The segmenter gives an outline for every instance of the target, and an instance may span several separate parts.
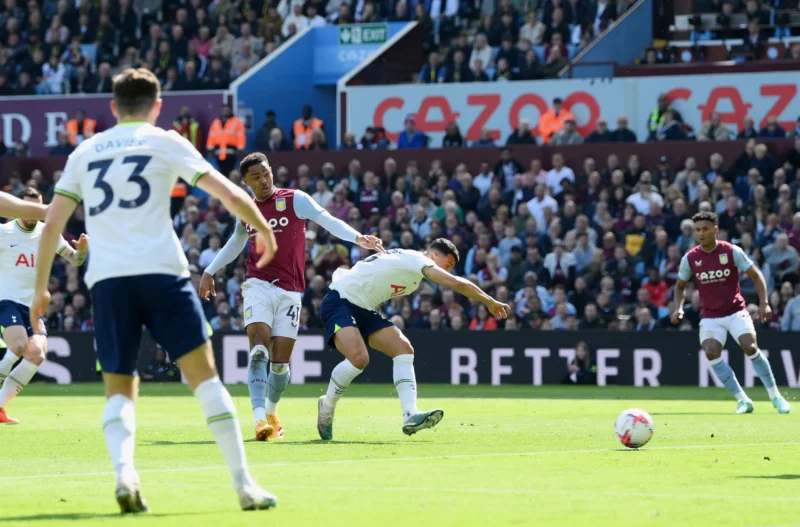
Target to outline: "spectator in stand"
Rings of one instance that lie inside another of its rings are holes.
[[[553,136],[564,128],[567,120],[574,120],[573,114],[563,108],[563,99],[558,97],[553,100],[553,106],[546,111],[539,119],[539,133],[544,144],[549,144]]]
[[[406,116],[404,123],[405,129],[400,134],[398,138],[397,147],[398,149],[421,148],[427,148],[428,144],[428,136],[423,133],[416,128],[415,116],[412,113]]]
[[[289,38],[292,33],[290,26],[294,26],[294,32],[298,33],[304,30],[309,24],[309,20],[303,13],[303,3],[294,3],[292,6],[292,13],[288,16],[285,17],[283,25],[281,29],[281,33],[284,38]]]
[[[199,136],[199,124],[192,115],[191,110],[188,106],[183,106],[177,118],[173,123],[173,130],[186,139],[199,151],[201,147],[201,144]]]
[[[555,79],[558,75],[569,63],[568,59],[565,57],[566,51],[564,47],[559,45],[551,47],[548,54],[544,71],[545,78],[550,79]]]
[[[612,141],[615,142],[637,142],[638,140],[636,134],[628,128],[628,118],[625,116],[620,116],[617,122],[618,128],[611,133]]]
[[[668,96],[663,93],[658,95],[657,103],[657,107],[651,111],[649,118],[648,125],[649,134],[648,139],[650,141],[656,140],[659,132],[663,127],[665,125],[666,113],[671,110],[672,112],[672,118],[682,125],[683,121],[682,116],[670,106],[670,102]]]
[[[49,95],[55,95],[64,93],[67,72],[66,68],[55,53],[50,58],[49,62],[42,67],[42,81],[38,86],[37,90],[39,94]]]
[[[560,35],[562,43],[568,42],[570,38],[570,30],[569,26],[564,19],[564,10],[560,8],[555,8],[552,12],[550,23],[547,26],[544,33],[544,42],[551,42],[553,35]]]
[[[585,141],[577,130],[575,119],[567,119],[565,122],[565,127],[553,136],[551,143],[553,145],[576,145],[581,144]]]
[[[281,129],[276,127],[271,130],[268,143],[260,150],[267,152],[292,151],[292,144],[285,138]]]
[[[710,117],[710,120],[703,123],[697,137],[697,141],[726,141],[730,139],[730,131],[722,122],[718,112],[713,112]]]
[[[494,76],[494,81],[507,82],[507,81],[516,80],[516,76],[511,69],[507,60],[503,57],[499,57],[496,61],[496,68]]]
[[[672,109],[668,109],[663,115],[663,119],[656,132],[653,140],[661,141],[682,140],[686,138],[683,127],[683,123],[676,118],[675,113]]]
[[[451,83],[472,82],[473,78],[473,74],[465,60],[465,53],[458,49],[453,55],[453,59],[451,64],[445,68],[444,82]]]
[[[292,130],[292,136],[294,143],[295,149],[300,150],[304,150],[308,149],[311,143],[313,131],[319,129],[324,130],[324,122],[313,115],[313,108],[309,105],[303,105],[301,118],[295,120]]]
[[[795,127],[789,132],[788,137],[791,138],[796,139],[800,137],[800,118],[799,116],[795,124]]]
[[[68,156],[74,151],[75,147],[70,143],[70,139],[68,133],[64,132],[58,132],[58,144],[52,148],[49,153],[50,156]]]
[[[644,215],[649,215],[651,211],[651,203],[656,202],[660,208],[664,206],[664,202],[662,196],[653,190],[650,172],[643,172],[640,178],[638,188],[638,192],[632,194],[627,198],[626,202],[632,204],[638,213]]]
[[[184,70],[182,76],[180,76],[175,88],[176,91],[195,91],[203,89],[203,82],[197,75],[196,64],[190,61],[184,64]]]
[[[530,10],[527,15],[526,23],[521,27],[519,35],[520,39],[528,40],[533,46],[538,46],[542,45],[547,27],[542,21],[540,21],[535,10]]]
[[[747,29],[747,34],[744,40],[744,45],[750,50],[753,59],[761,59],[764,50],[764,46],[767,39],[767,35],[761,31],[759,21],[755,19],[753,19],[748,22]]]
[[[786,138],[786,132],[780,125],[776,116],[769,116],[767,120],[767,125],[761,129],[758,135],[761,138]]]
[[[576,263],[574,255],[570,252],[565,252],[564,243],[560,240],[555,240],[553,244],[553,252],[549,253],[544,260],[544,266],[547,272],[547,277],[549,281],[549,287],[561,285],[566,289],[571,289],[574,283],[576,270]]]
[[[519,65],[520,50],[515,45],[515,41],[513,37],[509,35],[503,36],[503,38],[500,50],[498,52],[495,58],[498,63],[501,59],[505,59],[509,69],[516,69]]]
[[[390,143],[386,135],[385,129],[382,127],[367,127],[364,135],[359,142],[357,148],[360,149],[374,150],[379,149],[385,149],[389,147]]]
[[[549,188],[552,196],[557,196],[562,192],[563,181],[567,180],[574,184],[575,180],[575,175],[573,170],[564,164],[564,159],[562,154],[557,152],[552,157],[552,162],[553,168],[547,173],[547,185]]]
[[[800,296],[795,291],[795,296],[789,300],[784,309],[780,321],[781,331],[800,331]]]
[[[517,80],[539,80],[544,79],[545,74],[544,69],[535,51],[531,49],[525,52],[524,59],[520,65],[520,70],[517,76]]]
[[[418,82],[426,84],[444,83],[447,72],[445,66],[442,64],[438,53],[434,51],[429,54],[427,63],[420,72]]]
[[[793,247],[789,245],[789,239],[787,233],[780,233],[773,244],[768,245],[763,249],[764,261],[765,266],[768,266],[772,277],[779,282],[788,281],[792,283],[797,282],[798,276],[798,265],[800,262],[797,251]]]
[[[524,118],[519,121],[517,128],[508,136],[506,143],[507,146],[514,145],[527,145],[536,144],[536,141],[530,131],[530,121]]]
[[[754,139],[758,137],[758,131],[755,127],[755,123],[753,117],[747,114],[743,121],[743,127],[737,136],[737,139]]]
[[[483,127],[480,132],[479,139],[472,142],[469,146],[472,147],[492,147],[496,145],[493,138],[491,132],[488,127]]]
[[[474,60],[476,61],[471,61],[472,63],[471,69],[472,68],[471,76],[473,82],[489,82],[490,78],[483,68],[483,62],[480,60]]]
[[[586,143],[603,143],[612,142],[612,132],[608,129],[607,120],[601,117],[597,122],[597,127],[594,131],[589,134],[585,140]]]
[[[493,49],[488,45],[487,38],[484,34],[479,34],[475,36],[474,46],[469,61],[469,66],[473,73],[476,69],[476,61],[480,61],[481,65],[481,71],[485,68],[489,68],[493,66]]]
[[[465,140],[461,134],[457,121],[450,121],[446,126],[445,135],[442,140],[442,148],[457,147],[461,148],[465,146]]]

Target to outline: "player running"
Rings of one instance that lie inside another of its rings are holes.
[[[135,405],[138,392],[137,359],[143,324],[177,364],[203,410],[209,428],[228,465],[242,510],[266,509],[276,505],[276,498],[259,487],[248,472],[242,436],[233,401],[217,374],[202,308],[189,278],[188,263],[170,220],[170,193],[178,177],[220,199],[228,210],[254,225],[256,246],[263,255],[257,266],[267,265],[276,249],[271,229],[246,193],[214,170],[185,138],[153,126],[162,108],[159,81],[148,69],[126,69],[114,78],[111,109],[119,124],[86,140],[70,155],[49,210],[39,246],[35,293],[31,313],[36,317],[49,306],[48,279],[61,231],[79,202],[85,201],[87,230],[92,239],[92,255],[85,278],[91,290],[95,319],[95,339],[107,396],[103,419],[103,432],[117,476],[116,498],[123,514],[149,511],[140,493],[140,480],[134,467]],[[40,320],[35,321],[39,333],[43,331]]]
[[[18,420],[8,416],[5,410],[8,404],[30,381],[46,357],[47,346],[46,334],[34,335],[28,308],[33,300],[35,281],[36,254],[44,224],[34,220],[17,220],[0,225],[0,267],[4,276],[0,283],[0,328],[7,350],[0,363],[0,424],[18,424]],[[88,249],[89,238],[84,234],[74,243],[76,249],[72,249],[63,237],[59,238],[57,254],[73,265],[80,266],[84,263]],[[43,197],[35,188],[26,188],[20,196],[25,201],[41,205]],[[21,356],[22,360],[12,369]]]
[[[321,317],[330,344],[344,355],[345,359],[334,368],[326,395],[319,398],[318,406],[318,433],[323,440],[331,440],[333,436],[333,418],[336,404],[352,381],[362,372],[370,361],[366,345],[385,354],[393,359],[393,378],[403,411],[403,431],[407,436],[437,425],[443,417],[443,410],[420,412],[417,407],[417,392],[414,368],[414,351],[408,339],[396,326],[376,311],[388,299],[412,294],[425,278],[485,304],[493,316],[506,318],[509,306],[495,300],[470,281],[449,274],[459,260],[459,252],[453,243],[440,237],[432,243],[425,252],[397,249],[373,256],[357,263],[351,270],[339,269],[334,274],[331,289],[322,302]]]
[[[738,401],[735,414],[751,413],[754,409],[753,402],[744,392],[730,366],[722,359],[721,354],[729,332],[752,362],[754,370],[766,388],[773,404],[780,414],[790,413],[790,405],[778,390],[769,362],[758,348],[755,328],[740,291],[739,280],[740,272],[746,273],[755,283],[759,299],[759,316],[764,323],[773,316],[768,301],[765,278],[761,272],[740,248],[725,241],[717,241],[718,219],[716,213],[702,212],[693,216],[697,245],[686,253],[681,260],[675,294],[676,311],[672,315],[672,322],[677,324],[684,315],[685,290],[689,281],[694,277],[701,304],[700,341],[714,373]]]
[[[305,289],[306,220],[314,221],[338,238],[378,252],[384,252],[380,238],[362,235],[318,205],[309,195],[302,191],[275,187],[271,168],[265,155],[261,153],[253,153],[243,158],[240,168],[244,181],[253,193],[257,207],[273,228],[280,250],[269,265],[260,269],[255,266],[258,258],[251,243],[247,263],[247,279],[242,286],[245,324],[251,350],[248,372],[248,387],[253,408],[256,440],[281,439],[285,435],[277,414],[278,403],[289,382],[290,375],[289,362],[298,333],[302,295]],[[200,296],[207,299],[216,294],[214,279],[216,272],[237,258],[255,231],[244,222],[238,222],[234,234],[204,272],[199,287]],[[270,371],[267,377],[267,361],[269,357]]]

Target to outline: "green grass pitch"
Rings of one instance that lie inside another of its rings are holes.
[[[335,424],[335,442],[322,443],[316,433],[316,399],[323,391],[322,385],[290,386],[279,410],[287,436],[283,441],[259,443],[252,440],[250,403],[244,386],[232,387],[245,436],[248,459],[256,479],[279,497],[279,508],[264,512],[241,512],[222,459],[204,424],[200,410],[185,386],[144,385],[137,412],[137,465],[153,515],[121,519],[113,498],[114,478],[99,425],[104,401],[101,385],[29,387],[8,409],[23,424],[0,427],[0,526],[76,525],[207,526],[279,525],[284,526],[495,526],[546,525],[584,526],[655,525],[750,527],[797,525],[800,500],[800,425],[797,414],[777,415],[760,387],[747,390],[757,401],[754,415],[733,416],[735,404],[723,389],[580,387],[482,387],[420,386],[422,409],[443,408],[446,416],[438,428],[407,438],[401,433],[400,408],[392,387],[354,384],[340,403]],[[638,406],[653,414],[656,432],[650,444],[638,451],[622,449],[611,432],[619,411]],[[797,390],[786,393],[800,413]]]

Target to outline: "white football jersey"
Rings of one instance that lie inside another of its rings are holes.
[[[392,249],[383,254],[375,254],[358,263],[351,269],[336,269],[330,289],[338,291],[341,297],[356,305],[365,309],[376,310],[384,303],[392,298],[409,295],[415,291],[424,278],[423,270],[436,265],[432,260],[419,251],[400,249]]]
[[[20,221],[16,220],[0,225],[0,272],[2,276],[0,283],[0,300],[10,300],[28,307],[32,304],[35,286],[36,266],[38,262],[38,247],[44,223],[38,222],[33,230],[25,230]],[[69,246],[62,236],[59,242],[57,253],[59,254]]]
[[[146,123],[123,123],[83,141],[70,156],[54,192],[84,203],[86,230],[91,239],[91,256],[85,280],[89,287],[104,279],[149,274],[165,274],[175,276],[188,276],[188,263],[174,229],[170,212],[171,191],[179,177],[193,186],[203,174],[214,171],[212,167],[188,141],[173,131],[166,131]]]

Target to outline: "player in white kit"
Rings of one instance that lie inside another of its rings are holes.
[[[329,342],[345,356],[345,360],[334,368],[326,395],[319,398],[318,406],[318,431],[322,440],[331,440],[333,436],[333,418],[336,404],[347,388],[369,363],[367,345],[393,358],[393,378],[403,411],[403,431],[407,436],[438,424],[444,415],[442,409],[425,412],[418,411],[416,382],[413,364],[414,352],[410,342],[396,326],[376,311],[389,299],[412,294],[425,278],[485,304],[493,316],[506,318],[509,306],[492,298],[470,281],[450,274],[459,259],[458,249],[449,241],[441,238],[434,241],[425,252],[397,249],[373,255],[357,263],[351,270],[339,269],[334,274],[330,292],[325,296],[321,308],[321,317]]]
[[[46,335],[34,335],[29,312],[29,307],[33,299],[38,245],[44,224],[37,221],[15,219],[0,226],[0,268],[2,275],[0,282],[0,330],[7,349],[0,362],[0,424],[17,424],[18,420],[8,416],[5,410],[8,404],[31,380],[46,356],[47,348]],[[57,254],[73,265],[80,266],[85,262],[89,238],[84,234],[76,242],[74,250],[62,236],[59,240]],[[42,204],[42,197],[38,190],[27,187],[21,194],[22,199],[37,204]],[[16,367],[13,365],[22,359]]]
[[[30,314],[36,319],[49,305],[48,280],[61,232],[79,202],[84,201],[87,230],[92,239],[92,253],[85,279],[91,290],[95,319],[95,340],[107,396],[102,428],[117,477],[116,498],[123,514],[149,511],[140,493],[140,480],[134,467],[135,403],[138,394],[137,357],[144,325],[177,364],[202,408],[210,430],[227,463],[242,510],[266,509],[276,505],[276,498],[259,487],[249,474],[235,404],[217,375],[205,320],[199,299],[189,279],[188,264],[170,219],[170,195],[178,177],[219,198],[231,213],[242,218],[258,232],[254,240],[263,253],[259,266],[267,265],[276,248],[271,229],[248,195],[212,168],[186,139],[153,126],[162,108],[159,80],[146,69],[126,69],[114,78],[111,110],[119,124],[82,142],[69,157],[48,214],[39,245],[35,292]],[[34,320],[35,328],[42,333],[41,321]]]

